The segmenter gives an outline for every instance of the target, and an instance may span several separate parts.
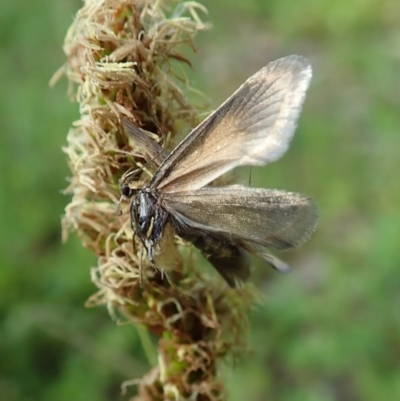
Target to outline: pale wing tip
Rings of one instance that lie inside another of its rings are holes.
[[[287,68],[291,69],[295,72],[300,72],[311,79],[312,73],[312,67],[310,61],[306,57],[299,55],[288,55],[290,56],[283,57],[274,61],[269,64],[272,65],[276,64],[281,67],[285,66]]]
[[[265,117],[265,128],[258,127],[260,132],[265,132],[265,140],[258,149],[255,157],[260,164],[264,164],[276,161],[282,157],[286,152],[296,129],[301,110],[312,76],[312,70],[310,62],[304,56],[292,55],[275,60],[270,63],[260,71],[264,81],[267,86],[263,103],[265,106],[265,113],[260,117]],[[272,106],[270,96],[276,97],[277,101],[273,99]],[[279,104],[279,111],[273,108],[277,108],[276,104]],[[272,95],[269,93],[273,87]]]
[[[277,76],[281,76],[287,73],[289,73],[295,77],[297,77],[297,83],[300,79],[305,85],[301,88],[305,92],[307,89],[312,77],[312,67],[310,61],[306,57],[299,55],[290,55],[275,60],[270,62],[257,73],[252,77],[249,78],[258,80],[258,74],[269,78],[273,74],[277,74]]]
[[[308,59],[303,56],[297,55],[291,55],[276,60],[270,63],[266,67],[268,71],[277,70],[282,72],[289,73],[293,76],[292,88],[295,88],[299,95],[298,98],[297,107],[301,108],[302,104],[304,101],[305,93],[307,90],[311,81],[312,75],[312,67]]]

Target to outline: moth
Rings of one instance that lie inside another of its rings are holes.
[[[155,264],[155,253],[163,238],[167,225],[171,225],[178,236],[193,243],[232,287],[248,279],[250,272],[249,253],[254,254],[279,271],[288,272],[289,266],[269,252],[270,248],[281,250],[297,247],[306,242],[315,230],[318,219],[317,207],[310,197],[296,193],[273,189],[252,188],[239,185],[216,187],[209,184],[218,177],[238,166],[260,166],[278,160],[288,149],[312,75],[312,70],[308,61],[301,56],[293,55],[271,62],[248,79],[216,110],[201,123],[169,153],[134,124],[123,118],[124,129],[140,146],[148,159],[156,165],[157,169],[147,186],[138,187],[137,172],[129,169],[120,179],[121,200],[131,200],[130,213],[132,228],[146,250],[150,263]]]

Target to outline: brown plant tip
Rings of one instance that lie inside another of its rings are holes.
[[[158,345],[159,365],[138,382],[140,400],[178,399],[221,400],[225,398],[224,387],[217,373],[217,361],[223,356],[244,348],[248,310],[257,297],[249,285],[235,291],[228,288],[220,278],[211,278],[199,272],[190,246],[174,236],[172,229],[166,232],[162,246],[166,251],[170,265],[166,275],[151,266],[143,255],[140,243],[133,243],[127,203],[121,202],[122,213],[116,214],[116,206],[120,197],[118,182],[123,173],[135,166],[143,169],[140,179],[143,184],[150,179],[153,171],[145,166],[146,156],[128,140],[122,128],[121,117],[126,117],[136,125],[152,133],[153,138],[169,149],[177,142],[174,136],[186,133],[201,121],[200,111],[190,103],[185,94],[191,90],[183,67],[192,65],[183,52],[188,47],[193,49],[193,38],[196,33],[207,28],[198,14],[206,12],[204,6],[192,1],[187,2],[146,0],[86,0],[69,30],[65,40],[66,65],[62,69],[70,81],[70,95],[79,103],[81,116],[68,133],[67,145],[64,149],[72,174],[70,184],[65,193],[73,196],[62,220],[64,240],[71,230],[78,235],[83,245],[98,255],[98,266],[92,269],[91,279],[100,290],[88,300],[87,306],[106,304],[111,313],[130,322],[143,324],[152,332],[161,337]],[[140,264],[143,270],[144,284],[140,283]]]

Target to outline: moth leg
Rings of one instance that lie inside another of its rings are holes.
[[[153,250],[154,250],[155,243],[150,238],[149,243],[149,245],[147,249],[148,258],[151,263],[153,268],[157,271],[161,273],[161,277],[163,281],[164,278],[164,269],[158,267],[155,261],[154,254]]]
[[[132,240],[134,252],[136,253],[136,248],[135,239],[137,235],[142,245],[140,252],[139,267],[139,279],[140,287],[143,288],[143,274],[142,269],[143,253],[144,247],[147,251],[147,248],[143,236],[137,228],[138,226],[139,228],[138,209],[139,205],[137,200],[135,198],[131,204],[130,212],[132,228],[133,232]]]
[[[149,261],[153,264],[151,265],[155,265],[154,255],[153,251],[154,247],[154,242],[151,240],[148,241],[148,246],[146,247]]]
[[[136,255],[136,237],[137,235],[135,227],[132,226],[133,233],[132,236],[132,245],[133,251]]]
[[[140,288],[143,288],[143,279],[142,268],[143,252],[143,248],[142,246],[140,254],[139,267],[139,278]]]
[[[142,260],[144,251],[144,249],[146,249],[147,257],[151,264],[154,270],[158,272],[161,272],[163,279],[163,270],[159,268],[156,264],[154,256],[154,242],[150,239],[145,239],[141,237],[140,238],[140,234],[139,237],[142,243],[141,254],[140,267],[140,271],[141,271]],[[140,278],[142,283],[142,272],[140,272]]]

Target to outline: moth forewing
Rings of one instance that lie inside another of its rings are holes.
[[[151,188],[161,189],[166,192],[176,192],[199,189],[226,172],[238,166],[249,165],[262,165],[279,159],[286,151],[290,143],[312,74],[310,63],[302,56],[290,56],[272,62],[251,77],[213,113],[189,134],[171,153],[156,172],[150,184]]]

